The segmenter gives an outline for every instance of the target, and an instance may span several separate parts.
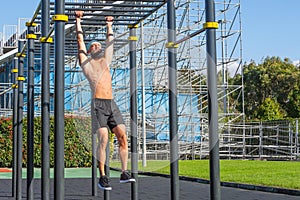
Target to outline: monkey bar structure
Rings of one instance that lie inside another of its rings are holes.
[[[231,123],[243,120],[244,114],[235,109],[238,99],[228,99],[231,94],[238,93],[237,97],[243,99],[243,83],[231,86],[228,82],[228,76],[232,76],[242,71],[241,21],[240,14],[240,0],[200,0],[192,1],[184,0],[172,1],[160,0],[122,1],[76,0],[57,1],[41,0],[32,18],[27,21],[25,31],[19,27],[11,34],[2,33],[0,64],[0,103],[2,116],[13,116],[14,108],[18,107],[18,115],[16,125],[22,119],[23,111],[32,123],[34,115],[43,115],[43,164],[49,163],[47,138],[49,133],[49,115],[55,115],[56,149],[57,156],[55,195],[56,199],[63,199],[63,138],[64,127],[62,123],[64,115],[89,115],[91,98],[89,85],[82,72],[77,59],[77,47],[74,10],[85,10],[82,22],[85,41],[97,40],[103,43],[106,38],[105,16],[114,16],[115,53],[111,69],[115,99],[124,117],[130,137],[130,154],[132,161],[132,175],[137,179],[137,168],[135,161],[142,158],[144,165],[147,159],[158,159],[168,157],[171,161],[171,169],[172,199],[178,199],[178,179],[177,162],[179,158],[192,159],[200,159],[209,155],[212,159],[212,199],[219,199],[218,151],[219,140],[216,132]],[[44,168],[44,186],[43,197],[47,198],[49,192],[48,169]],[[19,96],[17,103],[14,92],[21,93],[24,83],[24,106]],[[133,199],[137,199],[138,184],[133,184]],[[33,171],[28,169],[28,183],[33,179]],[[96,180],[93,179],[92,195],[96,195]],[[34,194],[30,185],[27,192],[29,198]],[[21,196],[20,184],[14,195]],[[16,176],[14,180],[18,185],[22,182]],[[21,159],[21,153],[19,148],[17,159]],[[29,169],[31,169],[32,161],[28,161]],[[33,150],[29,148],[29,158]],[[109,199],[109,191],[104,197]],[[19,76],[14,80],[16,71]],[[21,126],[15,128],[22,131]],[[33,130],[29,128],[29,136]]]
[[[114,61],[112,69],[116,99],[128,122],[130,121],[129,90],[129,33],[128,26],[138,25],[137,32],[138,39],[137,44],[138,77],[139,115],[138,119],[142,122],[142,112],[145,113],[146,129],[149,140],[157,138],[158,134],[168,133],[167,121],[168,109],[168,93],[167,52],[165,47],[167,43],[167,30],[165,1],[80,1],[65,1],[65,9],[69,19],[66,23],[65,54],[65,112],[74,115],[84,112],[89,113],[90,105],[89,89],[88,82],[84,77],[77,61],[77,48],[74,21],[74,11],[79,8],[86,11],[82,22],[87,42],[94,39],[105,41],[104,17],[109,14],[115,17],[114,27],[116,36]],[[205,15],[204,0],[200,0],[191,2],[183,0],[176,2],[176,22],[177,28],[176,33],[178,46],[177,50],[178,56],[177,60],[178,66],[177,76],[178,94],[180,106],[179,120],[182,139],[194,137],[199,138],[207,128],[208,110],[207,102],[206,51],[205,31],[202,27],[205,22]],[[229,75],[233,75],[240,72],[242,67],[240,7],[239,0],[233,1],[215,1],[217,19],[219,26],[217,34],[218,97],[219,111],[219,121],[222,125],[226,121],[232,122],[239,121],[243,118],[243,114],[234,109],[237,100],[228,101],[228,96],[235,92],[240,92],[239,98],[242,98],[242,82],[238,85],[230,85],[227,80]],[[2,74],[0,74],[2,85],[1,94],[1,112],[2,116],[12,115],[12,104],[11,93],[5,91],[12,86],[11,77],[12,61],[17,51],[17,39],[26,39],[27,30],[17,37],[18,30],[25,30],[21,28],[13,28],[17,32],[10,37],[5,34],[6,41],[2,41],[2,52],[8,52],[1,55],[0,60]],[[35,87],[35,96],[34,109],[37,114],[41,114],[41,105],[40,101],[42,92],[41,85],[42,76],[41,69],[41,44],[38,39],[41,38],[41,3],[33,21],[37,25],[34,32],[37,36],[35,43],[34,75]],[[50,111],[54,113],[54,45],[50,43],[50,107]],[[54,22],[50,22],[49,31],[45,38],[53,38]],[[50,17],[54,16],[54,2],[50,1]],[[26,101],[26,86],[25,89],[25,111],[27,110]],[[209,136],[204,134],[201,138],[205,140]],[[25,78],[27,75],[27,70],[25,65]],[[143,101],[146,105],[143,111]],[[140,74],[144,73],[143,80]]]

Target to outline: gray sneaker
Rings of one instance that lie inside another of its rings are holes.
[[[120,176],[120,183],[123,183],[136,182],[136,180],[130,176],[131,175],[127,172],[123,172]]]
[[[110,181],[108,177],[105,175],[106,176],[101,176],[98,183],[98,187],[103,190],[112,190],[112,188],[109,184]]]

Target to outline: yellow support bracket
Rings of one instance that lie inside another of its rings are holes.
[[[138,39],[138,37],[136,36],[130,36],[128,39],[128,40],[133,41],[137,41]]]
[[[14,89],[18,88],[18,84],[13,84],[12,87]]]
[[[28,22],[26,22],[26,26],[29,27],[33,27],[37,26],[37,24],[33,22],[34,23]]]
[[[20,76],[16,78],[18,79],[16,80],[21,81],[25,81],[25,77],[21,76]]]
[[[46,37],[42,37],[38,40],[42,43],[53,43],[53,38],[49,37],[46,39]]]
[[[18,53],[17,52],[16,57],[26,57],[26,55],[21,53]]]
[[[11,72],[14,73],[18,73],[18,69],[12,69]]]
[[[207,22],[203,24],[203,28],[206,29],[218,29],[218,23],[216,22]]]
[[[37,37],[37,35],[33,34],[27,34],[26,37],[26,39],[36,39]]]
[[[53,16],[52,19],[54,21],[61,21],[68,22],[68,16],[66,15],[61,14],[57,14]]]
[[[138,24],[133,25],[131,24],[127,26],[129,27],[127,28],[138,28]]]
[[[169,42],[167,43],[166,43],[165,47],[168,48],[178,48],[179,46],[180,45],[173,43],[175,42]]]

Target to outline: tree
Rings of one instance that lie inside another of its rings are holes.
[[[293,89],[289,95],[289,100],[286,104],[286,109],[288,112],[288,116],[292,117],[293,118],[300,118],[300,90],[299,85],[300,83],[298,83],[298,85]]]
[[[261,120],[274,120],[283,119],[285,115],[285,111],[281,108],[279,103],[275,100],[270,98],[266,98],[258,108],[256,112],[255,113],[255,117]]]
[[[271,99],[278,103],[281,109],[283,109],[286,114],[285,117],[300,117],[300,93],[299,89],[300,81],[300,72],[299,68],[292,64],[288,58],[283,61],[278,57],[268,57],[264,59],[263,63],[258,65],[254,62],[244,66],[243,77],[244,75],[244,95],[245,99],[244,104],[245,113],[248,119],[259,118],[264,116],[258,116],[258,110],[261,109],[261,105],[266,102],[267,98]],[[229,81],[233,84],[241,83],[242,76],[237,76],[232,78],[233,79]],[[239,109],[243,108],[242,107],[242,102],[243,101],[239,100]],[[232,98],[236,98],[237,94],[233,94]]]

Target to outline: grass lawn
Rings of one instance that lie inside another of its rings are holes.
[[[300,162],[288,161],[265,161],[243,160],[220,160],[220,177],[222,182],[228,182],[243,183],[264,186],[270,186],[282,188],[295,189],[300,189]],[[179,160],[179,176],[195,177],[205,179],[209,179],[209,160]],[[147,166],[143,167],[141,162],[139,162],[138,170],[148,172],[154,172],[166,174],[170,174],[170,165],[169,161],[164,160],[162,161],[147,161]],[[120,163],[114,161],[109,164],[113,167],[120,168]]]

